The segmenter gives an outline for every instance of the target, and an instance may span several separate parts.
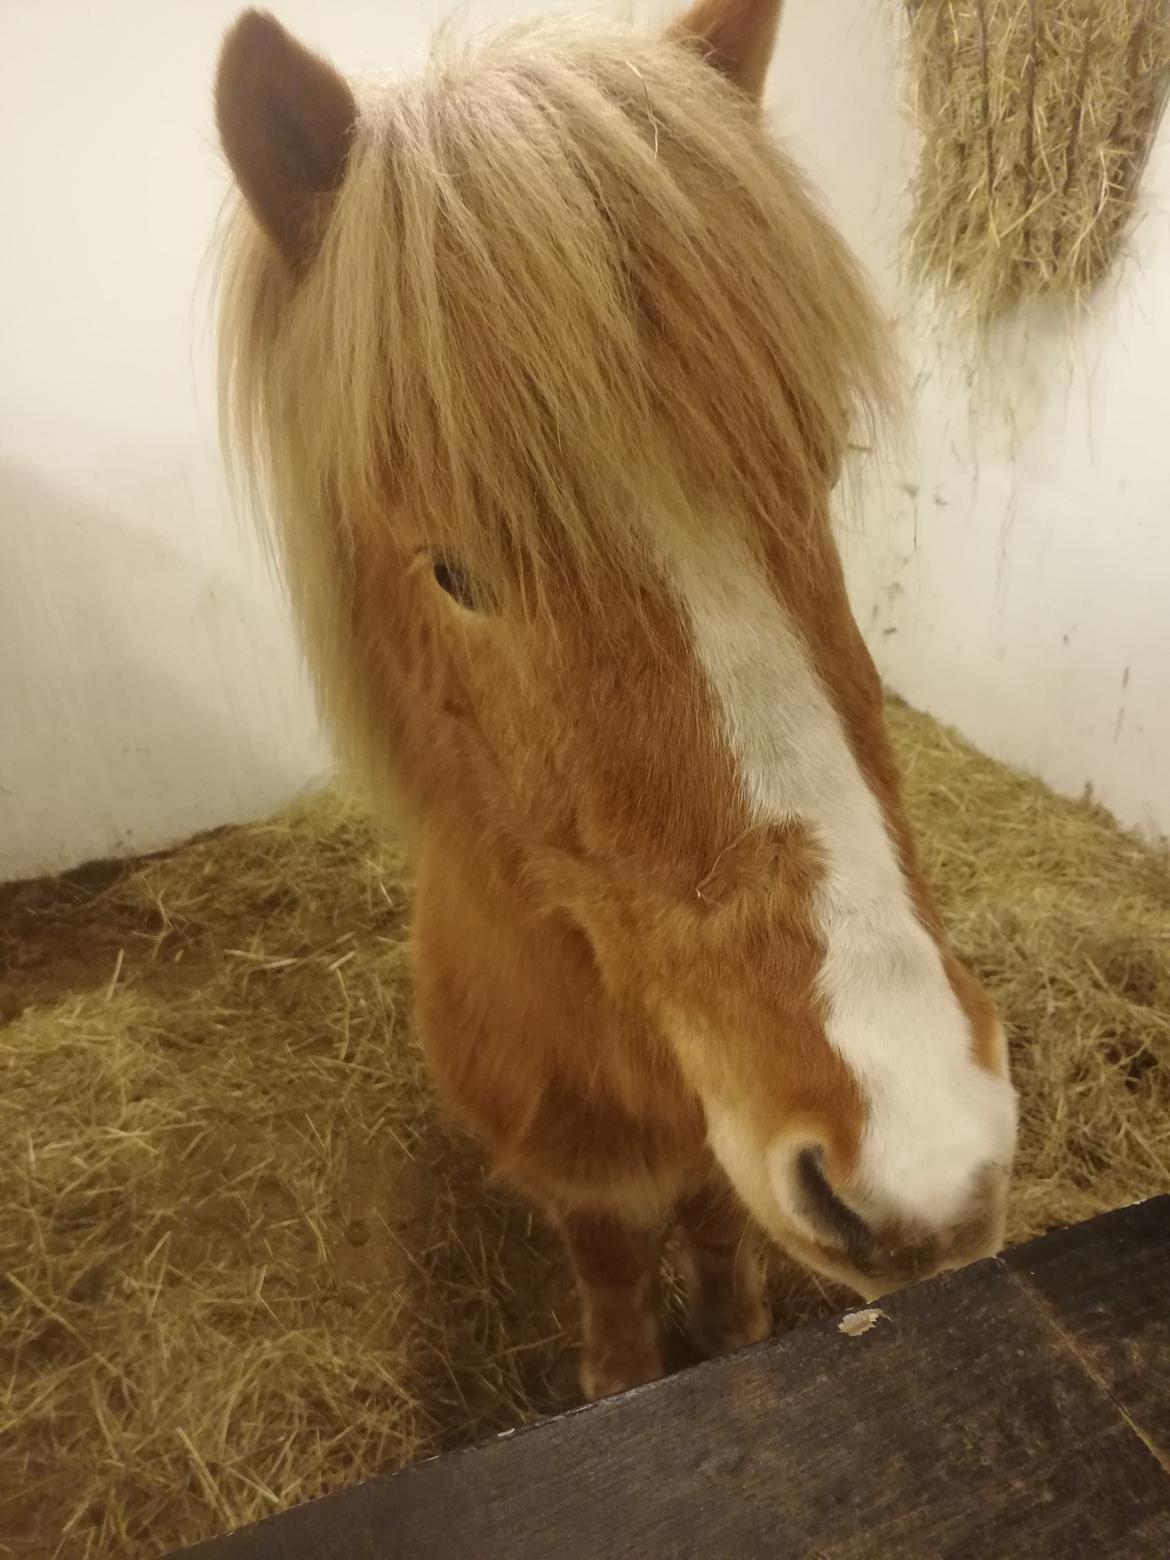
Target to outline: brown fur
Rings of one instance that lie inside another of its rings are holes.
[[[221,140],[252,210],[290,264],[298,268],[315,253],[330,199],[340,184],[357,120],[357,107],[348,84],[328,64],[302,47],[270,16],[254,11],[245,13],[225,42],[216,92],[216,117]]]
[[[708,62],[728,76],[749,98],[757,99],[761,96],[771,59],[780,18],[781,0],[771,0],[771,4],[761,4],[756,0],[698,0],[686,17],[668,31],[668,35],[695,44]]]
[[[809,913],[822,865],[803,828],[753,829],[705,678],[646,538],[660,515],[696,539],[715,528],[764,564],[836,704],[858,762],[885,810],[924,922],[946,948],[905,824],[874,671],[847,606],[827,503],[852,431],[881,413],[889,387],[885,335],[849,258],[755,111],[779,10],[775,0],[705,0],[664,39],[565,23],[515,28],[470,58],[441,53],[420,82],[360,93],[356,126],[347,121],[344,81],[265,22],[244,18],[225,44],[216,97],[225,146],[246,201],[227,234],[222,325],[224,432],[270,516],[321,699],[344,752],[379,796],[399,784],[418,812],[417,1015],[439,1089],[503,1174],[560,1222],[581,1283],[585,1314],[584,1383],[595,1394],[659,1368],[651,1316],[657,1231],[677,1208],[688,1236],[695,1330],[714,1347],[759,1335],[763,1316],[741,1209],[712,1162],[700,1097],[729,1097],[760,1140],[797,1128],[824,1145],[829,1180],[848,1184],[865,1120],[857,1084],[824,1035],[815,985],[822,954]],[[435,559],[458,566],[477,608],[459,607],[436,584]],[[319,146],[287,154],[288,97],[302,93],[297,123]],[[954,989],[981,1016],[986,1001],[952,959]],[[671,1012],[686,1007],[687,1037],[667,1041]]]

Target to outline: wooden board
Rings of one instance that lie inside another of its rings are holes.
[[[516,1560],[798,1556],[816,1560],[912,1560],[1170,1556],[1170,1196],[1106,1216],[889,1298],[876,1326],[851,1338],[834,1321],[811,1326],[599,1404],[340,1493],[187,1552],[188,1560]]]

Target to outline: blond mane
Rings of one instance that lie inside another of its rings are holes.
[[[221,368],[227,444],[281,525],[297,527],[296,510],[327,503],[350,534],[395,524],[456,556],[501,598],[522,590],[528,605],[548,605],[560,588],[603,603],[614,590],[641,588],[649,563],[645,516],[682,513],[799,548],[808,526],[822,523],[828,476],[887,399],[886,336],[854,264],[789,161],[759,125],[758,111],[692,50],[677,43],[565,20],[517,26],[470,52],[442,44],[418,81],[358,88],[362,115],[315,264],[296,280],[245,209],[231,219],[222,267]]]

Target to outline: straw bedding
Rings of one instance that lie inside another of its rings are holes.
[[[162,857],[0,890],[0,1271],[0,1554],[98,1556],[157,1553],[377,1471],[485,1435],[571,1401],[573,1305],[556,1245],[525,1208],[487,1184],[476,1154],[439,1124],[407,1019],[404,863],[345,798],[329,792],[260,826],[229,830]],[[916,822],[959,945],[997,994],[1010,1024],[1024,1116],[1011,1233],[1014,1240],[1170,1186],[1170,877],[1166,857],[1122,833],[1088,803],[1068,803],[981,757],[923,716],[892,710]],[[777,1262],[774,1289],[780,1326],[837,1309],[844,1298]]]
[[[912,266],[983,326],[1025,298],[1041,294],[1081,300],[1102,280],[1120,250],[1170,88],[1170,8],[1161,0],[906,0],[912,89],[921,138],[910,238]]]

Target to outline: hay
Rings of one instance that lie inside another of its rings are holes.
[[[557,1403],[541,1372],[556,1365],[561,1324],[547,1317],[545,1347],[512,1320],[518,1293],[530,1302],[559,1264],[524,1210],[488,1193],[475,1157],[440,1133],[407,1024],[403,866],[357,809],[329,794],[267,826],[224,833],[163,858],[0,891],[0,1009],[10,1016],[0,1046],[0,1414],[0,1553],[110,1556],[158,1552],[272,1511]]]
[[[1160,0],[906,0],[914,100],[923,142],[914,187],[910,250],[915,273],[958,298],[978,325],[985,325],[1022,300],[1040,294],[1081,300],[1100,282],[1117,256],[1170,88],[1170,9]]]
[[[159,1552],[414,1458],[492,1433],[573,1399],[573,1307],[557,1245],[525,1208],[488,1186],[476,1156],[439,1125],[407,1022],[403,866],[358,810],[330,793],[262,827],[231,830],[159,859],[1,890],[0,1073],[0,1263],[0,1553],[100,1557]],[[1024,1117],[1010,1235],[1018,1239],[1170,1187],[1170,877],[1166,857],[1120,832],[1092,805],[1065,802],[975,754],[925,718],[893,709],[914,817],[961,948],[996,992],[1010,1024]],[[773,1288],[780,1325],[843,1308],[848,1298],[779,1263]]]

